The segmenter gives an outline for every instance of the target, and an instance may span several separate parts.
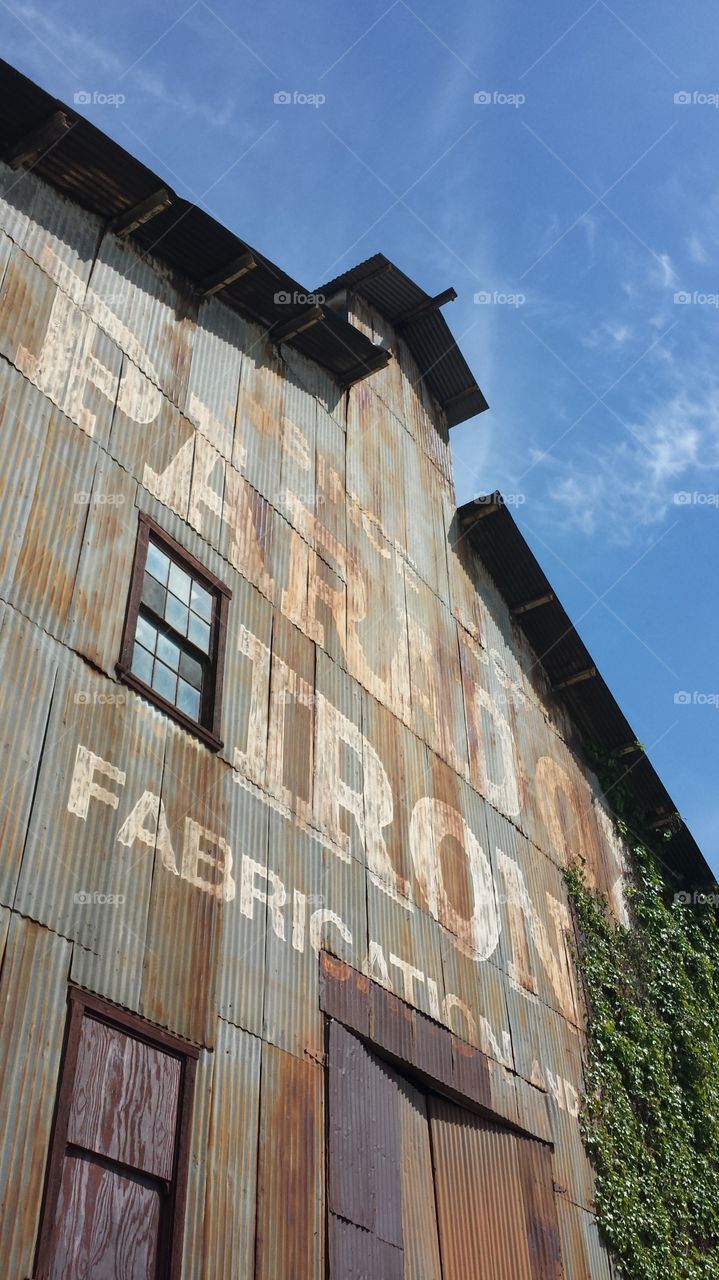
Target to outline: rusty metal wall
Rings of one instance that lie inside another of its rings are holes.
[[[457,528],[447,430],[402,341],[365,303],[354,303],[355,323],[395,352],[388,369],[344,392],[323,372],[214,300],[200,304],[190,287],[37,181],[0,167],[0,648],[2,667],[0,924],[8,938],[2,970],[2,1107],[12,1099],[13,1125],[0,1159],[6,1210],[0,1241],[17,1274],[30,1274],[70,979],[200,1046],[185,1249],[185,1276],[289,1275],[287,1258],[302,1257],[302,1275],[322,1275],[324,1019],[319,1006],[319,952],[339,957],[485,1054],[496,1112],[552,1142],[567,1274],[605,1277],[608,1265],[594,1226],[592,1175],[578,1135],[583,1013],[570,958],[571,928],[561,870],[578,853],[621,917],[625,855],[596,784],[568,745],[572,727],[492,582]],[[140,511],[148,513],[230,589],[221,750],[215,755],[119,681],[116,671]],[[432,1239],[419,1240],[412,1266],[435,1267]],[[204,857],[190,856],[200,831]],[[408,1112],[405,1141],[417,1144]]]

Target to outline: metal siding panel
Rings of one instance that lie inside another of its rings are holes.
[[[233,567],[273,602],[279,599],[279,589],[274,579],[275,559],[273,552],[273,541],[276,528],[279,533],[288,527],[280,518],[264,497],[253,488],[235,467],[226,466],[223,501],[223,552]]]
[[[425,1096],[406,1081],[400,1079],[401,1164],[404,1259],[404,1280],[442,1280],[442,1275],[437,1228],[433,1169],[426,1101]]]
[[[205,1276],[214,1280],[234,1280],[238,1277],[253,1277],[255,1237],[261,1041],[219,1019],[214,1061],[209,1141],[207,1149],[203,1247],[195,1256],[192,1277]]]
[[[232,874],[225,835],[228,830],[229,806],[235,795],[232,771],[183,730],[169,724],[162,785],[162,799],[169,846],[157,841],[148,918],[141,1005],[144,1016],[197,1043],[207,1044],[214,1025],[211,1006],[221,946],[224,900],[230,891],[226,877]]]
[[[325,654],[317,648],[315,679],[315,766],[313,822],[343,858],[353,857],[365,862],[368,838],[364,809],[371,807],[374,797],[367,794],[374,773],[363,769],[364,746],[362,716],[362,691],[353,679]]]
[[[439,1228],[444,1280],[490,1280],[497,1275],[511,1275],[513,1280],[535,1280],[523,1220],[523,1207],[516,1141],[513,1135],[443,1100],[430,1098],[429,1109],[435,1165]]]
[[[533,1280],[565,1280],[565,1271],[563,1267],[557,1209],[553,1180],[552,1155],[550,1148],[529,1140],[516,1138],[525,1207],[527,1239],[529,1246]]]
[[[410,721],[410,674],[403,560],[397,550],[386,541],[370,519],[348,498],[347,519],[347,670],[362,686],[406,723]]]
[[[252,342],[246,322],[218,299],[209,297],[200,307],[192,352],[186,410],[187,416],[226,460],[232,461],[242,352]]]
[[[51,262],[57,264],[56,271],[67,292],[78,300],[82,298],[90,273],[102,225],[101,219],[79,208],[77,204],[66,199],[29,170],[18,172],[0,162],[0,225],[33,260],[49,271]]]
[[[28,517],[22,549],[18,558],[8,600],[51,634],[60,636],[64,633],[74,586],[88,511],[88,500],[98,459],[98,448],[70,422],[58,413],[50,421],[42,457],[40,461],[35,492]]]
[[[266,782],[268,715],[270,684],[270,658],[273,612],[271,604],[248,582],[235,573],[225,573],[225,580],[232,591],[232,598],[228,604],[222,715],[222,757],[257,785],[264,786]]]
[[[341,425],[332,417],[318,408],[316,428],[315,471],[316,481],[315,510],[317,519],[316,544],[324,558],[339,575],[346,580],[347,569],[346,465],[345,435]]]
[[[216,971],[214,1000],[216,1010],[223,1019],[245,1029],[258,1037],[262,1036],[265,986],[265,965],[267,904],[252,891],[268,894],[269,887],[265,878],[268,862],[268,821],[270,809],[265,798],[235,773],[227,784],[230,788],[230,830],[237,887],[234,899],[223,906],[223,925]]]
[[[469,776],[467,737],[458,644],[457,625],[449,610],[407,566],[405,570],[410,669],[412,689],[412,724],[414,731],[458,773]]]
[[[382,538],[393,545],[404,546],[406,541],[404,488],[399,486],[398,479],[403,477],[404,427],[389,414],[365,380],[352,387],[348,393],[346,476],[348,498],[367,516]]]
[[[326,910],[323,894],[323,848],[311,832],[304,832],[293,822],[274,812],[270,812],[269,831],[269,869],[279,878],[286,902],[274,912],[268,912],[266,931],[265,990],[263,1039],[300,1058],[322,1061],[324,1051],[324,1028],[319,1006],[319,962],[318,953],[321,937],[318,927],[322,917],[315,914]]]
[[[137,535],[137,514],[135,504],[137,485],[120,466],[105,454],[101,453],[88,505],[88,515],[65,635],[65,643],[112,677],[119,658],[125,615],[125,605],[130,587]]]
[[[405,436],[402,480],[407,495],[406,512],[406,553],[411,566],[436,595],[446,603],[449,598],[447,555],[440,483],[432,465],[409,436]]]
[[[211,1165],[210,1130],[212,1111],[212,1084],[216,1053],[201,1050],[197,1064],[192,1112],[192,1127],[189,1156],[187,1194],[184,1225],[183,1244],[182,1280],[197,1280],[203,1273],[205,1255],[204,1234],[205,1202],[207,1191],[208,1169]]]
[[[327,907],[337,919],[328,921],[323,927],[321,933],[321,944],[323,949],[346,963],[357,965],[364,961],[368,946],[367,880],[365,867],[353,858],[349,863],[340,860],[334,850],[325,848],[323,858],[323,899]]]
[[[129,359],[124,358],[118,400],[114,413],[109,447],[114,459],[131,473],[141,485],[167,508],[186,520],[189,506],[196,433],[191,423],[145,376]]]
[[[153,855],[145,842],[154,843],[154,830],[142,840],[127,846],[117,836],[145,787],[159,796],[166,721],[135,697],[90,670],[74,657],[61,666],[53,699],[15,901],[16,909],[80,943],[73,953],[73,979],[104,996],[137,1010]]]
[[[62,650],[40,630],[9,608],[4,613],[0,641],[0,666],[6,682],[3,698],[3,713],[0,731],[0,770],[2,777],[2,796],[0,806],[0,901],[10,906],[13,902],[20,871],[37,776],[50,709],[58,663],[62,658]]]
[[[257,1234],[255,1280],[276,1280],[280,1277],[321,1277],[324,1273],[325,1236],[324,1103],[324,1074],[322,1069],[265,1044],[262,1050],[262,1082],[258,1177]]]
[[[562,1243],[562,1251],[568,1280],[613,1280],[608,1253],[602,1243],[596,1221],[593,1215],[567,1201],[565,1197],[559,1196],[558,1201],[558,1212]]]
[[[505,975],[489,960],[482,960],[468,956],[459,950],[453,937],[442,932],[442,961],[446,994],[442,1009],[442,1021],[460,1037],[492,1059],[513,1070],[514,1060],[507,1003]]]
[[[374,1100],[372,1086],[374,1069],[372,1056],[362,1043],[333,1020],[329,1028],[328,1097],[328,1208],[338,1215],[370,1232],[374,1231],[375,1219],[374,1171],[372,1146]]]
[[[276,610],[274,617],[271,668],[271,690],[268,741],[268,791],[286,808],[305,821],[310,821],[312,810],[314,766],[315,682],[315,645]]]
[[[0,292],[0,351],[62,411],[86,433],[103,443],[107,440],[121,366],[121,351],[93,322],[71,297],[19,249],[15,249],[4,275]],[[60,264],[54,264],[61,273]]]
[[[56,413],[52,405],[13,368],[0,359],[0,593],[7,600],[23,544],[34,497],[50,421]]]
[[[369,1232],[330,1213],[329,1232],[330,1280],[380,1280],[404,1280],[404,1255],[402,1250],[380,1240]]]
[[[254,329],[243,354],[232,464],[241,471],[247,481],[258,493],[271,502],[276,489],[280,472],[281,448],[281,424],[286,394],[286,380],[281,362],[269,340]]]
[[[445,993],[442,960],[441,926],[417,904],[409,909],[405,903],[392,898],[381,885],[376,885],[370,881],[367,886],[369,938],[379,944],[382,954],[377,960],[375,970],[370,972],[370,977],[387,985],[404,1001],[439,1021]],[[408,965],[418,973],[414,974],[404,967]],[[383,959],[387,967],[383,975]]]
[[[31,1276],[41,1204],[46,1160],[50,1139],[66,1016],[66,986],[72,945],[37,925],[12,915],[0,980],[0,1114],[4,1119],[5,1136],[0,1155],[0,1251],[7,1276]]]
[[[105,235],[97,255],[87,293],[86,306],[95,321],[174,403],[183,408],[186,395],[196,318],[196,301],[178,286],[171,271],[140,252],[134,244],[124,242],[111,235]]]
[[[281,436],[280,466],[275,479],[273,492],[266,494],[272,503],[300,533],[304,533],[306,522],[303,512],[309,511],[311,518],[315,513],[316,491],[316,467],[317,403],[290,373],[286,383],[284,411],[277,428]]]

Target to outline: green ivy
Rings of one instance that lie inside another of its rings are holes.
[[[620,781],[625,762],[597,757],[594,762],[618,817],[618,824],[633,853],[632,885],[627,894],[632,927],[627,930],[616,922],[605,898],[588,888],[582,861],[567,871],[566,878],[576,914],[579,942],[578,962],[589,1010],[586,1092],[581,1115],[583,1139],[597,1176],[597,1220],[627,1280],[719,1280],[719,931],[716,908],[709,903],[680,902],[661,864],[662,835],[657,848],[643,830],[644,814],[634,815],[631,795]]]

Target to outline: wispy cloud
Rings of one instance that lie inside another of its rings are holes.
[[[77,90],[101,88],[96,82],[99,77],[104,77],[103,91],[117,91],[129,64],[106,44],[70,23],[71,10],[67,10],[68,21],[61,21],[30,2],[14,5],[14,12],[20,22],[40,39],[43,46],[52,48],[61,62],[83,80],[76,85]],[[222,129],[228,126],[235,115],[235,100],[227,96],[220,105],[194,97],[185,87],[172,84],[159,72],[138,65],[131,70],[129,78],[136,90],[164,107],[179,112],[186,117],[201,119],[213,128]]]
[[[600,528],[614,543],[631,543],[643,529],[660,524],[675,507],[676,494],[695,488],[719,490],[719,381],[705,377],[703,386],[693,391],[687,383],[678,387],[666,402],[655,402],[639,420],[627,420],[624,435],[616,434],[612,441],[594,448],[585,447],[566,459],[544,458],[544,464],[550,467],[548,484],[552,508],[559,521],[591,536]]]

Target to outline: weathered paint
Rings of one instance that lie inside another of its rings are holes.
[[[189,286],[29,176],[17,181],[0,165],[0,587],[4,691],[1,903],[12,911],[2,983],[16,984],[13,956],[26,936],[26,1032],[10,1044],[21,1103],[12,1143],[19,1148],[30,1127],[34,1202],[19,1204],[16,1179],[9,1183],[10,1257],[30,1275],[69,979],[200,1046],[185,1247],[185,1275],[288,1274],[291,1264],[318,1280],[324,1265],[323,1015],[319,958],[340,962],[394,998],[392,1019],[368,1001],[366,1033],[388,1036],[401,1057],[416,1037],[452,1031],[451,1049],[437,1050],[436,1078],[553,1147],[565,1250],[602,1279],[603,1252],[593,1232],[593,1182],[578,1132],[583,1011],[570,960],[570,923],[561,870],[579,852],[622,919],[625,855],[596,782],[569,745],[572,727],[492,582],[456,525],[446,425],[400,336],[358,299],[352,305],[357,324],[395,351],[394,364],[345,393],[323,372],[214,300],[201,304]],[[120,682],[116,672],[140,510],[148,514],[230,588],[221,750],[215,755]],[[416,1110],[401,1122],[414,1182],[403,1230],[407,1275],[435,1276],[438,1245],[419,1207],[428,1194]],[[511,1174],[529,1207],[545,1277],[552,1248],[529,1159]],[[333,1235],[334,1261],[356,1248],[354,1219]],[[373,1245],[394,1269],[403,1245],[396,1234]],[[29,1059],[39,1042],[50,1047],[46,1069]]]

